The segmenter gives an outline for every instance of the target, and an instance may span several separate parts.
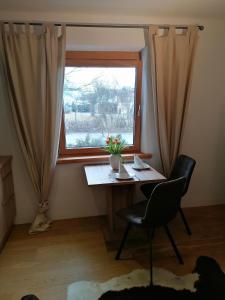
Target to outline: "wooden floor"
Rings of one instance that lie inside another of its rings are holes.
[[[0,300],[19,300],[24,295],[30,293],[36,294],[42,300],[66,300],[66,289],[71,282],[82,280],[91,280],[104,281],[114,276],[120,275],[141,267],[148,267],[148,250],[144,238],[135,244],[129,243],[124,256],[131,258],[118,261],[114,260],[116,246],[108,249],[105,244],[101,228],[102,218],[89,218],[72,220],[54,221],[51,231],[33,236],[27,236],[28,225],[16,226],[13,231],[7,244],[0,256]],[[185,262],[183,266],[178,264],[167,238],[161,230],[156,231],[154,243],[154,266],[166,268],[178,274],[184,274],[192,271],[197,257],[201,255],[213,256],[225,270],[225,206],[214,206],[212,207],[190,208],[184,209],[194,234],[189,237],[185,232],[179,216],[170,226]]]

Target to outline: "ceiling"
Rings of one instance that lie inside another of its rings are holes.
[[[64,12],[62,13],[70,12],[86,14],[112,14],[130,16],[157,16],[180,17],[198,17],[225,18],[225,0],[0,0],[0,11],[21,12]]]

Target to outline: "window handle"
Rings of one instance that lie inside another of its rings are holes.
[[[137,114],[138,117],[142,116],[141,115],[141,105],[139,103]]]

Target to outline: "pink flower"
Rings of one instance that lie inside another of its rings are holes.
[[[113,141],[113,144],[120,144],[120,140],[117,138],[116,137]]]
[[[110,142],[110,137],[107,137],[106,140],[106,141],[107,146]]]

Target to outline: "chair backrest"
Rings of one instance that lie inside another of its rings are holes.
[[[159,183],[154,189],[147,204],[145,214],[142,220],[143,224],[148,225],[152,225],[156,227],[166,224],[173,219],[176,215],[180,206],[180,202],[186,179],[185,177],[181,177],[173,180],[169,180],[165,182]]]
[[[188,156],[182,154],[180,155],[179,155],[176,161],[172,171],[170,175],[169,180],[175,179],[181,177],[185,177],[186,179],[186,181],[182,195],[183,197],[185,193],[186,194],[187,191],[190,183],[191,178],[196,162],[194,159]]]

